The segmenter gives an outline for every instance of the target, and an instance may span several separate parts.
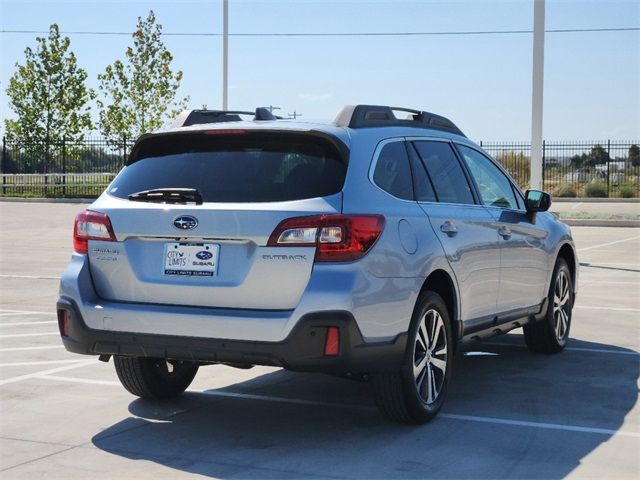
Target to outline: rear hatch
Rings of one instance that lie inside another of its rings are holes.
[[[339,140],[317,132],[298,132],[235,130],[212,130],[162,134],[142,138],[134,148],[129,163],[90,209],[108,216],[115,241],[88,240],[89,264],[97,293],[102,298],[112,301],[207,307],[286,310],[296,307],[308,282],[314,262],[315,246],[267,247],[270,236],[281,222],[292,217],[340,213],[342,206],[342,191],[347,167],[347,150]]]

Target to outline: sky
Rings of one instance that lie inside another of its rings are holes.
[[[253,110],[257,106],[281,106],[277,114],[302,113],[301,120],[331,121],[344,105],[366,103],[416,108],[448,116],[474,141],[529,140],[531,133],[532,33],[489,35],[285,37],[231,37],[229,43],[229,108]],[[611,32],[546,33],[543,136],[548,140],[637,140],[640,136],[640,30]],[[423,32],[533,30],[533,0],[472,1],[332,0],[229,0],[229,33],[304,33]],[[58,23],[62,31],[133,32],[138,16],[146,16],[152,8],[164,32],[222,33],[222,0],[194,1],[36,0],[0,0],[0,119],[13,118],[4,90],[17,62],[22,63],[26,46],[34,47],[37,34],[9,33],[5,30],[48,30],[50,23]],[[164,36],[164,43],[174,56],[173,67],[185,73],[178,95],[190,97],[190,108],[222,108],[222,38],[218,36]],[[640,0],[546,0],[546,29],[616,28],[640,27]],[[68,35],[79,63],[89,73],[89,85],[97,90],[97,75],[116,59],[121,59],[132,40],[129,35]]]

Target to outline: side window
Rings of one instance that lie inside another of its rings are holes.
[[[409,144],[407,144],[414,183],[415,200],[421,202],[437,202],[437,198],[430,179],[429,179],[424,166],[414,148]]]
[[[414,144],[418,153],[420,156],[429,176],[439,202],[465,204],[473,204],[474,201],[471,189],[460,164],[450,145],[446,142],[416,141]]]
[[[513,189],[509,180],[499,168],[495,166],[491,160],[479,152],[466,146],[458,145],[458,148],[477,184],[479,189],[479,193],[483,203],[488,206],[503,208],[509,208],[518,209],[518,204]]]
[[[401,199],[410,200],[414,199],[411,173],[406,148],[403,141],[395,141],[385,145],[382,149],[378,157],[373,177],[374,183],[387,192],[396,197]]]

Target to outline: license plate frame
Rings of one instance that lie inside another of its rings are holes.
[[[217,276],[219,263],[220,245],[215,243],[189,243],[172,242],[164,244],[164,249],[163,272],[165,276],[178,277],[202,277],[209,278]]]

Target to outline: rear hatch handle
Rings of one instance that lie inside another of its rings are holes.
[[[151,202],[164,203],[179,203],[177,204],[194,203],[198,205],[204,203],[200,193],[197,189],[189,188],[172,188],[162,188],[146,190],[130,194],[127,198],[131,201]]]

